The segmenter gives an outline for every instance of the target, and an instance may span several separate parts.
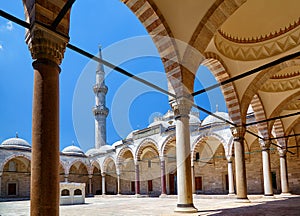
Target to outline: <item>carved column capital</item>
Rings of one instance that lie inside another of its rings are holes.
[[[69,41],[69,38],[65,36],[59,34],[48,29],[37,23],[34,23],[34,24],[31,29],[26,32],[25,40],[31,53],[32,57],[34,60],[39,59],[46,59],[56,63],[58,65],[60,65],[64,56],[64,53],[67,45]]]
[[[192,96],[188,95],[189,96],[184,96],[173,100],[169,102],[174,112],[175,118],[185,117],[189,117],[189,114],[192,106],[193,100]]]
[[[259,139],[259,142],[261,147],[263,151],[268,150],[269,150],[269,149],[271,145],[271,140],[265,140]]]
[[[234,141],[242,141],[244,138],[245,132],[245,128],[240,126],[238,127],[231,127],[231,131],[234,138]]]
[[[285,149],[279,148],[278,151],[279,155],[281,158],[285,158],[286,156],[287,150]]]

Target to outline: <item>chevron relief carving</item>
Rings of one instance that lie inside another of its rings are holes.
[[[300,100],[295,100],[297,101],[293,101],[286,106],[285,109],[288,110],[300,110]]]
[[[236,40],[234,41],[224,37],[219,31],[215,34],[214,40],[217,50],[227,57],[236,60],[249,61],[262,59],[276,55],[287,51],[295,47],[300,45],[300,25],[298,27],[287,32],[277,37],[266,40],[262,40],[257,39],[257,42],[244,42],[241,40]]]
[[[293,79],[283,80],[269,80],[264,84],[260,90],[264,91],[265,92],[281,92],[291,90],[298,88],[300,88],[300,77],[297,77]]]

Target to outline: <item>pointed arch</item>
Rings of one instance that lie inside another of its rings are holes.
[[[228,111],[228,113],[230,117],[234,124],[241,125],[243,121],[240,108],[240,105],[237,93],[235,88],[234,83],[230,82],[230,83],[223,85],[219,86],[223,94]],[[214,53],[214,58],[208,58],[203,61],[202,64],[208,68],[214,76],[218,83],[220,83],[230,78],[230,76],[225,67],[220,61],[215,58],[217,58],[215,54]],[[210,52],[209,56],[213,55]]]
[[[262,102],[260,98],[256,93],[253,97],[253,98],[251,101],[251,105],[253,109],[256,121],[261,121],[266,120],[266,116],[264,108]],[[264,137],[262,138],[268,139],[269,137],[268,124],[267,122],[263,122],[258,124],[258,129],[261,134]]]
[[[145,149],[152,151],[152,152],[158,156],[160,156],[159,149],[158,151],[157,143],[152,139],[148,139],[148,138],[144,140],[139,144],[139,145],[136,152],[135,157],[135,158],[137,161],[141,160],[141,157]]]
[[[5,159],[0,165],[0,172],[2,172],[4,168],[5,165],[11,160],[15,158],[18,158],[19,157],[27,159],[29,162],[30,164],[31,162],[31,157],[21,153],[17,153],[15,154],[14,154],[6,158]]]

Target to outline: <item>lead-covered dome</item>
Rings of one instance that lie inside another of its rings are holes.
[[[18,137],[13,137],[15,138],[10,138],[5,140],[1,143],[1,147],[13,148],[22,149],[31,149],[31,147],[29,143],[25,140]]]
[[[207,116],[202,122],[202,125],[206,125],[220,123],[224,123],[224,121],[222,121],[222,120],[215,117],[211,115]],[[221,117],[223,119],[230,121],[230,119],[228,113],[224,112],[215,112],[214,114],[217,116]]]
[[[63,149],[62,152],[63,153],[69,155],[73,155],[82,156],[86,155],[84,153],[79,147],[72,145],[73,146],[68,146]]]

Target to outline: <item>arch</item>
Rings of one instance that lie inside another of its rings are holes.
[[[28,156],[24,154],[20,153],[16,153],[16,154],[10,156],[5,159],[1,164],[0,168],[0,172],[2,172],[4,168],[5,165],[11,160],[18,157],[22,157],[26,159],[31,163],[31,159],[30,156]]]
[[[202,141],[202,139],[204,140],[210,138],[208,137],[213,137],[220,141],[220,143],[224,146],[222,147],[226,150],[227,149],[226,146],[227,143],[225,139],[221,136],[213,132],[207,132],[205,133],[204,133],[197,137],[197,139],[193,142],[192,147],[192,152],[194,152],[195,148],[195,147],[198,143],[198,142]]]
[[[238,96],[233,82],[223,85],[219,86],[223,94],[228,111],[228,113],[231,119],[235,124],[240,125],[242,124],[242,118]],[[215,58],[219,58],[214,54],[214,58],[208,58],[203,61],[202,64],[208,68],[214,76],[218,83],[220,83],[230,78],[230,76],[223,64],[218,60]]]
[[[137,161],[141,160],[141,156],[142,156],[144,150],[147,149],[148,149],[156,154],[158,155],[156,156],[160,156],[157,146],[156,142],[152,139],[146,138],[148,139],[143,140],[139,145],[136,152],[135,158]]]
[[[300,124],[300,118],[297,119],[286,129],[285,134],[288,135],[292,132],[293,128],[298,124]]]
[[[183,79],[181,68],[179,62],[177,51],[173,41],[174,40],[171,31],[161,13],[158,8],[152,0],[121,0],[137,17],[148,32],[157,48],[159,52],[167,75],[168,85],[169,91],[173,93],[178,92],[182,90],[181,86]]]
[[[273,133],[275,134],[273,134],[276,139],[276,137],[280,137],[284,136],[284,127],[282,122],[281,119],[276,119],[273,126]],[[286,145],[285,139],[283,138],[279,138],[281,139],[277,139],[277,143],[282,147],[285,147]]]
[[[70,191],[67,189],[63,189],[61,192],[61,196],[70,196]]]
[[[217,1],[213,4],[199,23],[194,32],[190,40],[189,44],[196,48],[201,52],[204,53],[209,43],[213,37],[215,33],[226,20],[241,6],[246,2],[246,0],[232,1],[231,0],[230,4],[225,0],[220,0],[222,1]]]
[[[87,164],[85,163],[80,159],[77,159],[73,161],[67,166],[66,167],[66,172],[64,173],[69,174],[69,172],[72,166],[77,163],[82,163],[85,167],[88,173],[89,169],[89,168]]]
[[[175,147],[176,149],[176,134],[173,134],[167,137],[167,138],[163,140],[161,147],[161,156],[165,156],[167,152],[171,147]],[[173,143],[174,143],[174,145],[170,145]]]
[[[256,93],[253,97],[253,98],[251,101],[251,105],[253,109],[256,121],[261,121],[266,120],[266,116],[264,108],[262,102],[260,98]],[[258,124],[258,129],[261,134],[264,137],[262,138],[268,139],[269,137],[268,124],[267,122],[263,122]]]
[[[131,154],[132,158],[133,159],[134,159],[134,155],[132,149],[127,146],[125,147],[123,147],[119,152],[117,156],[117,164],[119,164],[123,161],[121,161],[123,156],[128,152]]]
[[[285,69],[285,68],[293,66],[300,65],[300,59],[291,59],[293,60],[286,61],[271,67],[260,72],[256,76],[248,86],[244,93],[240,103],[241,105],[241,116],[246,116],[247,111],[253,97],[268,79],[281,70]],[[272,125],[271,126],[269,122],[269,127],[273,126]]]
[[[75,189],[74,192],[75,197],[77,195],[82,195],[82,190],[78,189]]]
[[[298,99],[300,99],[300,91],[297,92],[293,94],[292,94],[284,99],[273,111],[269,117],[270,118],[272,118],[280,115],[280,114],[291,101]],[[274,120],[270,120],[272,121],[269,121],[269,129],[271,130],[273,126],[274,122]]]
[[[106,169],[111,168],[111,169],[115,168],[115,173],[116,171],[116,164],[114,160],[111,156],[107,157],[106,157],[103,163],[103,165],[102,172],[106,173],[109,171]]]

